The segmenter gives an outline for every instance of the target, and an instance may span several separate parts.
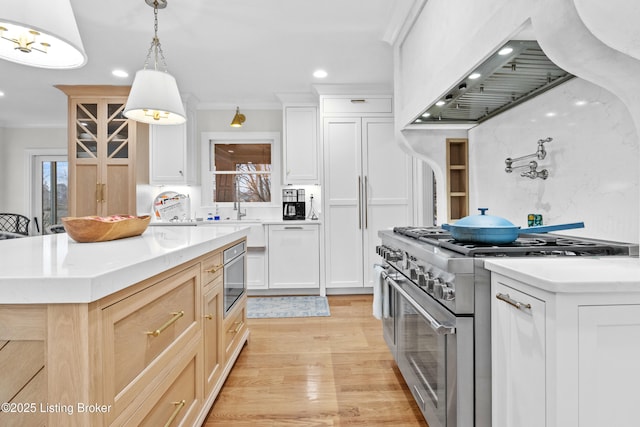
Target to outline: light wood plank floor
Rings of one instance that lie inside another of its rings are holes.
[[[400,374],[382,337],[381,323],[372,316],[372,297],[368,295],[351,296],[329,296],[331,317],[275,319],[248,319],[251,336],[213,406],[204,426],[263,427],[290,426],[427,426]]]

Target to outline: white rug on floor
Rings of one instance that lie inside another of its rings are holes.
[[[326,297],[318,296],[287,296],[283,297],[249,297],[247,301],[247,318],[280,318],[303,317],[323,317],[330,316],[330,311],[328,301]]]

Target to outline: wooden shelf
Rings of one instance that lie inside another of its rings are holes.
[[[448,215],[448,222],[457,220],[468,215],[468,139],[446,139],[447,189]]]

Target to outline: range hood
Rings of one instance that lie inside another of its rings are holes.
[[[480,123],[554,87],[574,77],[573,75],[560,68],[547,57],[536,41],[524,40],[512,40],[506,44],[451,89],[444,97],[428,107],[414,120],[413,124],[438,123]]]

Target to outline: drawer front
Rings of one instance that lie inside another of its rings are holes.
[[[323,110],[323,114],[332,113],[392,113],[392,99],[389,97],[351,97],[349,98],[324,98],[322,102]]]
[[[197,364],[197,357],[193,357],[149,413],[139,425],[141,427],[176,426],[193,424],[193,419],[197,413],[197,405],[199,401],[197,390],[197,377],[198,373]]]
[[[222,368],[222,346],[220,333],[222,325],[222,277],[214,282],[213,287],[204,294],[204,319],[203,323],[204,335],[204,356],[206,387],[206,395],[208,395],[215,386],[221,374]]]
[[[133,400],[144,398],[144,389],[158,381],[158,377],[164,368],[169,365],[176,353],[182,349],[187,341],[199,333],[201,324],[200,266],[194,265],[108,307],[103,310],[104,372],[114,373],[104,377],[105,398],[113,403],[113,409],[109,414],[110,419],[116,418]]]
[[[230,357],[247,327],[246,324],[246,296],[244,296],[238,303],[232,312],[224,321],[224,326],[223,330],[225,343],[225,363]]]
[[[202,282],[205,286],[217,278],[222,276],[223,268],[222,252],[217,252],[203,259],[202,264]]]

